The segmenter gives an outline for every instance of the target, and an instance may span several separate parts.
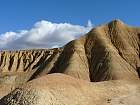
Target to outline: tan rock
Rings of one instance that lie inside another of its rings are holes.
[[[1,99],[0,102],[3,105],[121,105],[122,103],[125,105],[135,105],[139,105],[138,100],[139,102],[140,94],[140,81],[133,81],[119,80],[109,81],[97,83],[92,83],[87,81],[76,79],[67,75],[61,74],[50,74],[37,79],[32,80],[23,86],[18,88],[17,88],[9,94]]]
[[[138,99],[140,98],[139,84],[140,70],[140,58],[139,60],[140,52],[140,28],[128,26],[119,20],[115,20],[107,24],[97,27],[93,29],[88,33],[80,38],[72,41],[67,44],[62,48],[48,49],[21,50],[17,51],[4,51],[0,52],[0,97],[6,96],[1,100],[1,104],[8,105],[14,105],[15,101],[16,105],[34,105],[74,105],[122,105],[120,104],[129,105],[139,105]],[[67,75],[57,74],[53,73],[62,73]],[[6,94],[11,93],[8,95]]]

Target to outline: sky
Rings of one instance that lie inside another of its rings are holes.
[[[140,26],[140,13],[139,15],[140,7],[139,9],[140,0],[0,0],[0,49],[15,49],[38,48],[49,48],[62,46],[68,42],[83,35],[88,32],[91,28],[98,26],[98,25],[106,23],[114,19],[119,19],[130,25],[136,26]]]

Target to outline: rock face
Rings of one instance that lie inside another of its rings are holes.
[[[140,58],[139,60],[140,52],[140,28],[132,27],[125,24],[119,20],[115,20],[109,23],[95,28],[85,35],[78,39],[74,40],[70,42],[62,48],[48,49],[33,50],[11,51],[4,51],[0,52],[0,97],[3,97],[0,102],[0,104],[5,105],[94,105],[122,105],[120,104],[129,105],[139,105],[138,99],[140,98],[140,88],[139,84],[140,70]],[[56,74],[58,73],[64,73],[62,74]]]

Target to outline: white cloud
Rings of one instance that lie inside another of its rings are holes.
[[[88,20],[87,28],[88,27],[93,27],[93,25],[91,21],[92,20]]]
[[[92,24],[89,20],[87,27],[82,26],[78,25],[74,25],[67,23],[53,23],[48,21],[42,20],[42,21],[35,23],[35,24],[32,29],[28,30],[22,30],[19,32],[7,32],[3,34],[0,35],[0,48],[1,50],[8,49],[6,50],[20,49],[37,48],[51,48],[58,47],[62,46],[72,40],[77,38],[86,33],[92,28]]]

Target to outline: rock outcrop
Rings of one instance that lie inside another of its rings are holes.
[[[135,105],[139,105],[138,102],[138,98],[140,98],[139,90],[140,64],[140,28],[128,26],[119,20],[115,20],[107,24],[94,28],[88,33],[80,38],[72,41],[67,44],[61,48],[49,49],[24,50],[18,51],[4,51],[0,52],[0,97],[3,97],[1,103],[5,105],[13,105],[14,102],[17,105],[23,105],[23,103],[27,105],[33,104],[38,105],[77,105],[77,104],[84,105],[114,105],[121,104],[120,101],[123,100],[124,105],[132,105],[131,102]],[[56,73],[62,73],[67,75],[58,74]],[[108,103],[106,103],[106,99],[108,99]],[[134,98],[134,101],[129,101]],[[112,101],[110,103],[110,97]]]

